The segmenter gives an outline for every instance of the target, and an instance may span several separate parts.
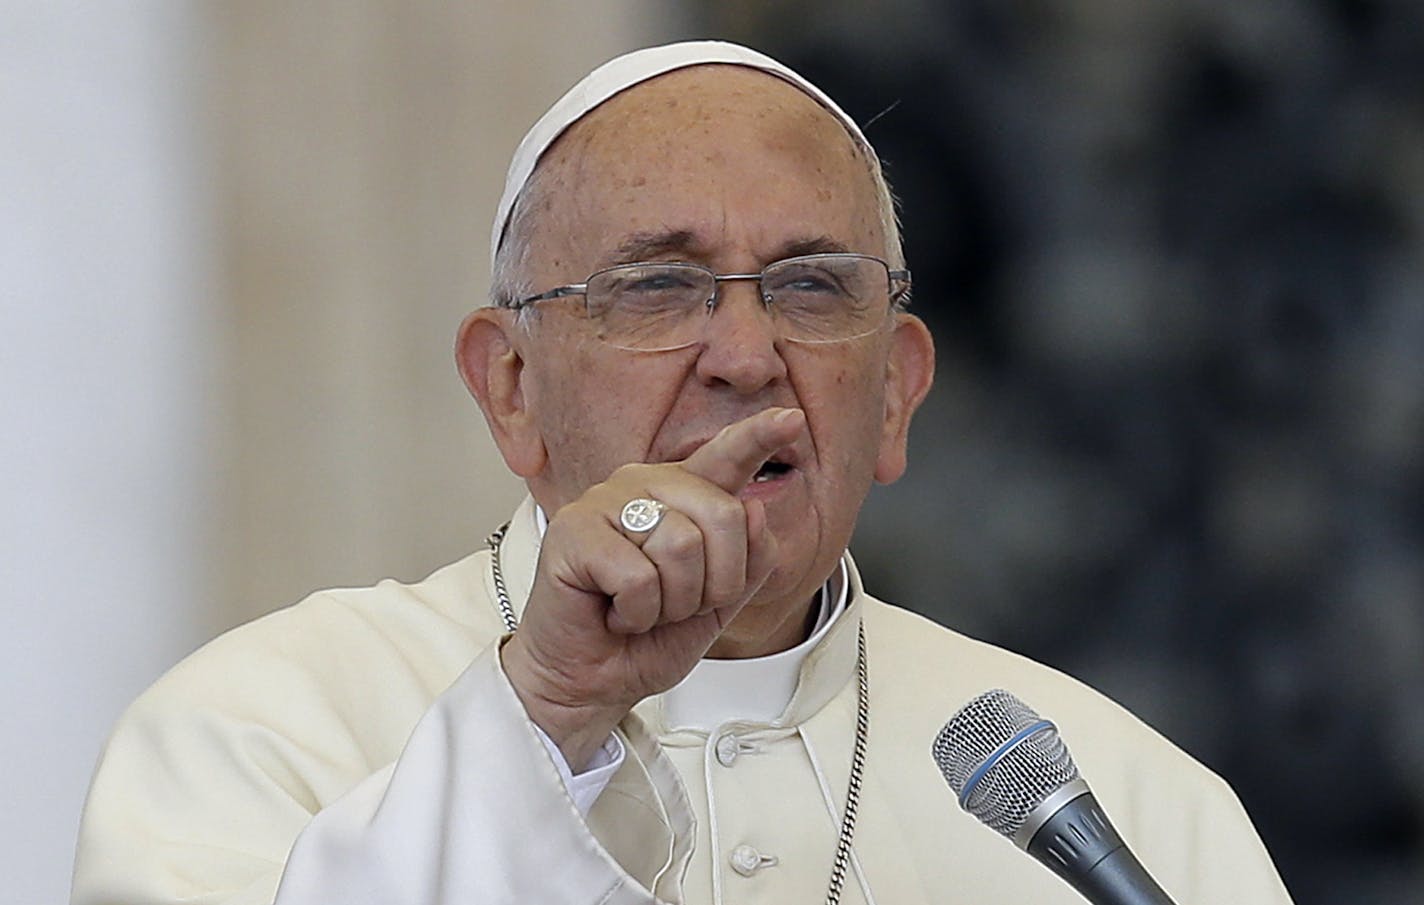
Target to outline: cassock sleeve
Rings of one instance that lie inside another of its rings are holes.
[[[323,808],[312,805],[318,791],[272,780],[274,771],[235,758],[245,746],[205,737],[198,714],[187,731],[174,719],[151,721],[142,713],[129,716],[111,742],[86,808],[73,894],[73,905],[156,905],[179,902],[230,905],[373,905],[555,902],[594,905],[651,905],[680,902],[680,878],[690,854],[693,819],[677,774],[633,716],[619,729],[627,755],[615,783],[620,792],[600,804],[620,838],[606,845],[575,807],[553,762],[500,668],[497,642],[486,649],[422,716],[397,760],[363,779]],[[213,783],[227,788],[187,810],[154,785],[172,768],[191,782],[193,759],[206,761]],[[638,852],[620,861],[609,849]],[[229,813],[212,810],[218,801]]]

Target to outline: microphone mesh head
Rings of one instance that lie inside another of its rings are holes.
[[[996,831],[1012,839],[1032,811],[1050,794],[1079,777],[1079,772],[1055,727],[1046,724],[1005,750],[1001,750],[1009,741],[1041,721],[1041,717],[1014,695],[1002,689],[992,689],[970,700],[947,722],[935,739],[932,750],[936,763],[966,811]],[[973,785],[967,798],[962,798],[965,786],[988,760],[990,765]]]

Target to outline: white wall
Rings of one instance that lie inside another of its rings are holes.
[[[194,102],[196,35],[183,5],[15,2],[0,8],[0,606],[0,814],[5,903],[58,903],[67,900],[70,863],[81,800],[104,734],[125,703],[172,661],[199,642],[200,611],[193,606],[206,566],[203,538],[209,481],[204,466],[211,320],[203,228],[205,221]]]

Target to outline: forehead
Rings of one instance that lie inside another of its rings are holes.
[[[533,198],[536,245],[585,264],[602,264],[634,234],[678,234],[712,248],[733,241],[758,254],[764,246],[828,239],[855,251],[882,254],[877,196],[868,159],[840,122],[811,97],[774,75],[738,66],[706,65],[674,71],[627,89],[598,107],[565,132],[539,163],[537,198]]]

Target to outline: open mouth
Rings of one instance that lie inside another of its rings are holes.
[[[788,463],[780,461],[773,458],[764,463],[758,470],[752,479],[755,484],[774,480],[791,472],[794,467]]]

